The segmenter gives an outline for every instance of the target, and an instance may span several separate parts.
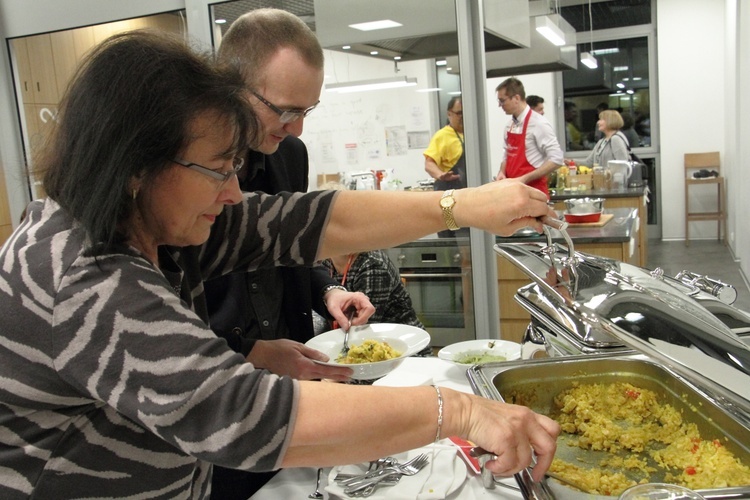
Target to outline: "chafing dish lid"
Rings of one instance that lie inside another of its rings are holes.
[[[510,260],[535,282],[537,292],[545,300],[537,300],[535,306],[550,317],[573,318],[579,332],[586,332],[582,341],[605,342],[614,339],[670,366],[683,375],[703,386],[720,392],[750,416],[750,348],[712,313],[687,294],[691,290],[680,282],[656,275],[645,269],[615,260],[576,252],[570,256],[565,248],[557,244],[550,248],[546,243],[504,243],[495,245],[495,251]],[[750,326],[750,315],[733,308],[735,316],[744,319]]]

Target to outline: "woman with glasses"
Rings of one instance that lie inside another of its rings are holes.
[[[551,462],[559,427],[551,420],[525,409],[437,387],[385,388],[294,380],[256,369],[208,329],[202,282],[219,274],[276,265],[310,265],[320,258],[401,243],[435,231],[448,221],[505,234],[530,224],[542,229],[536,218],[548,213],[544,197],[517,183],[499,183],[455,192],[449,214],[439,204],[441,193],[353,192],[323,191],[273,196],[241,193],[234,174],[240,154],[256,136],[256,125],[240,75],[216,67],[178,41],[140,31],[113,36],[91,52],[65,96],[51,142],[39,164],[48,198],[30,203],[27,216],[0,251],[0,422],[0,497],[5,499],[107,497],[154,498],[208,498],[212,464],[257,471],[296,466],[322,466],[358,462],[422,446],[436,439],[458,434],[499,455],[488,468],[505,476],[531,464],[536,453],[534,476],[538,481]]]

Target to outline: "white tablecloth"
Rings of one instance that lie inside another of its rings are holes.
[[[374,385],[401,386],[434,384],[465,392],[473,393],[463,368],[437,358],[419,358],[413,357],[407,359],[389,375],[377,381]],[[317,469],[313,468],[299,468],[295,469],[285,469],[280,472],[251,498],[255,500],[284,500],[304,499],[314,491]],[[518,492],[499,486],[492,490],[487,490],[482,486],[480,478],[469,472],[463,486],[447,498],[468,500],[477,499],[519,499],[523,496]],[[324,469],[321,481],[320,491],[324,493],[324,498],[329,499],[328,494],[324,491],[330,469]],[[507,479],[506,483],[515,485],[514,479]]]

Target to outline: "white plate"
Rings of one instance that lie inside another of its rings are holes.
[[[514,342],[499,340],[481,339],[461,342],[444,347],[438,353],[438,358],[461,365],[465,365],[455,360],[470,354],[475,355],[487,354],[497,356],[503,356],[508,360],[519,359],[521,356],[521,348],[520,344]]]
[[[401,364],[406,357],[416,354],[430,344],[430,335],[425,331],[419,328],[407,325],[388,323],[376,323],[351,328],[349,339],[349,346],[356,346],[369,339],[388,342],[393,348],[402,353],[401,357],[378,362],[347,365],[343,365],[334,361],[343,346],[344,332],[340,329],[332,330],[318,335],[306,342],[307,346],[327,354],[331,358],[329,362],[316,362],[320,364],[331,366],[347,366],[354,370],[353,379],[362,380],[371,380],[379,378],[385,375]]]
[[[440,450],[440,453],[452,454],[452,458],[449,464],[445,462],[445,457],[439,460],[445,467],[440,467],[438,471],[430,468],[435,464],[428,464],[424,470],[419,473],[422,474],[429,470],[432,475],[452,478],[451,484],[446,486],[445,496],[428,496],[428,498],[445,498],[460,488],[465,482],[468,471],[466,465],[453,448]],[[372,495],[367,498],[373,500],[388,500],[409,498],[409,500],[415,498],[419,490],[430,479],[418,474],[414,476],[403,476],[395,486],[382,486],[375,489]],[[365,473],[368,464],[333,467],[330,471],[328,485],[325,489],[331,498],[344,499],[350,499],[351,497],[343,493],[343,488],[334,481],[335,476],[340,472],[353,473]],[[394,455],[397,460],[402,463],[422,452],[426,453],[431,456],[431,462],[434,455],[430,454],[429,446],[416,450]],[[440,482],[444,479],[432,479]]]

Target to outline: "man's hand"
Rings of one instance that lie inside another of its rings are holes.
[[[328,312],[341,327],[347,329],[353,326],[366,324],[368,320],[375,312],[375,308],[366,295],[360,292],[350,292],[337,289],[332,289],[325,294],[324,299]],[[350,308],[354,308],[356,312],[352,320],[352,325],[349,324],[349,314],[347,314]]]
[[[246,360],[251,363],[257,368],[265,368],[275,374],[289,376],[301,380],[308,380],[327,379],[344,382],[349,380],[353,373],[352,369],[343,366],[337,367],[321,365],[312,361],[316,360],[326,362],[330,359],[323,353],[298,342],[287,339],[277,339],[268,341],[260,340],[256,341]]]
[[[460,180],[460,175],[456,174],[452,171],[448,171],[441,174],[437,179],[445,182],[449,182],[456,181]]]

